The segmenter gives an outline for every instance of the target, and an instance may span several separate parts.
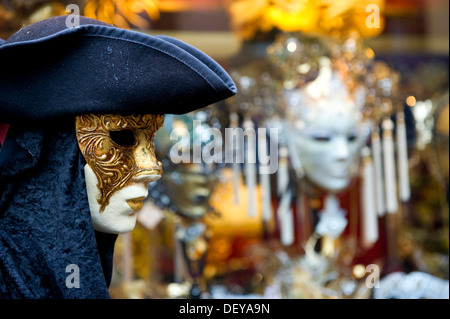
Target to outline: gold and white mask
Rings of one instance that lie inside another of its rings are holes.
[[[154,138],[158,129],[163,125],[165,115],[156,115],[150,114],[133,116],[109,115],[98,115],[90,114],[76,117],[76,134],[79,146],[87,164],[84,169],[88,199],[94,229],[100,232],[121,234],[131,231],[135,226],[138,212],[148,194],[148,184],[160,178],[162,174],[161,163],[157,161],[155,154]]]

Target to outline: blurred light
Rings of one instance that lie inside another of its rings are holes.
[[[149,19],[154,21],[160,18],[160,12],[158,6],[159,2],[156,0],[88,0],[84,9],[84,16],[102,21],[108,23],[113,24],[118,27],[129,29],[133,26],[140,29],[146,29],[150,27],[150,21],[144,16],[147,15]]]
[[[293,41],[289,41],[289,43],[287,45],[287,50],[292,53],[293,52],[295,52],[297,48],[297,44]]]
[[[374,59],[375,55],[374,51],[370,48],[368,48],[365,50],[365,54],[368,59]]]
[[[302,74],[304,74],[308,73],[311,69],[311,65],[309,63],[306,63],[302,64],[297,67],[297,71]]]
[[[363,264],[358,264],[354,266],[353,271],[353,275],[357,278],[363,278],[366,273],[366,269]]]
[[[254,277],[255,281],[260,282],[262,281],[264,277],[263,276],[262,274],[258,272],[259,273],[256,273]]]
[[[411,107],[415,105],[416,103],[416,98],[413,96],[408,96],[406,100],[407,105]]]

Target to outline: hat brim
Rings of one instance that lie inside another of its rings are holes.
[[[166,36],[151,36],[143,33],[102,25],[83,25],[77,28],[66,29],[41,38],[4,44],[0,46],[0,121],[10,123],[20,120],[42,120],[90,113],[147,114],[182,114],[210,105],[236,94],[236,86],[224,69],[206,54],[183,42]]]

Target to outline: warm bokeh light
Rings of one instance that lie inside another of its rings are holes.
[[[366,273],[366,269],[364,265],[360,264],[358,264],[353,267],[353,274],[356,278],[360,278],[364,277]]]
[[[249,236],[260,236],[262,233],[262,209],[259,204],[261,201],[261,190],[259,186],[255,189],[258,206],[256,207],[257,215],[254,217],[250,217],[247,212],[248,206],[248,191],[242,180],[240,183],[239,196],[238,204],[235,201],[233,190],[233,179],[231,171],[225,168],[222,173],[223,175],[223,180],[216,188],[211,198],[210,205],[221,215],[220,219],[211,218],[209,221],[212,228],[215,234],[235,235],[237,234]]]
[[[324,34],[347,34],[355,29],[363,37],[372,37],[380,34],[384,27],[384,16],[385,0],[339,0],[333,1],[323,0],[227,0],[226,4],[231,16],[231,24],[239,36],[247,40],[259,32],[268,32],[274,29],[292,32],[298,31]],[[371,11],[371,7],[376,9]],[[371,24],[376,22],[376,26]]]
[[[130,29],[133,26],[142,29],[146,29],[150,27],[150,21],[143,16],[147,15],[150,20],[156,20],[159,18],[160,14],[158,7],[158,0],[89,0],[84,10],[84,15],[88,17],[100,20],[107,23],[113,24],[118,27]]]
[[[416,98],[413,96],[408,96],[406,100],[407,105],[411,107],[415,105],[416,103]]]

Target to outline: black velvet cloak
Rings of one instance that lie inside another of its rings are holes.
[[[100,233],[93,230],[85,185],[84,170],[85,161],[79,149],[76,138],[74,120],[62,121],[56,126],[54,122],[34,128],[29,125],[25,128],[14,125],[10,127],[4,145],[0,150],[0,298],[109,298],[108,288],[112,273],[112,257],[116,235]],[[69,288],[75,283],[76,274],[72,265],[76,265],[79,276],[79,288]]]

